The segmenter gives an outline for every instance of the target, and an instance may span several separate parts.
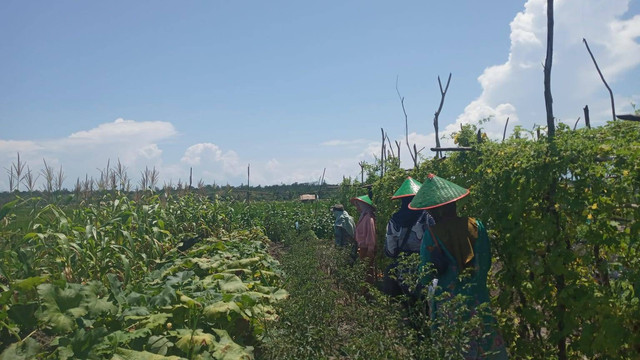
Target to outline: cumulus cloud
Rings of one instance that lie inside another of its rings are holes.
[[[162,167],[162,152],[159,143],[177,136],[177,132],[171,123],[156,121],[138,121],[118,119],[113,122],[101,124],[94,128],[75,132],[64,138],[52,139],[37,141],[20,141],[0,139],[0,161],[3,167],[9,168],[17,159],[16,153],[20,153],[21,159],[37,173],[44,165],[45,160],[48,165],[58,168],[62,166],[67,178],[66,188],[77,178],[84,178],[86,174],[90,177],[96,173],[96,168],[105,168],[109,160],[112,166],[117,160],[130,169],[130,175],[134,176],[147,166],[152,167]],[[8,181],[0,180],[0,190],[8,190]]]
[[[213,163],[219,163],[222,165],[222,169],[225,173],[236,174],[240,171],[240,164],[238,154],[231,150],[224,152],[220,147],[212,143],[200,143],[191,146],[186,150],[181,160],[183,162],[190,165],[209,165]]]
[[[224,151],[218,145],[211,143],[198,143],[187,148],[181,159],[181,163],[194,167],[206,183],[211,183],[224,181],[236,184],[240,183],[245,173],[244,162],[241,162],[239,155],[233,150]]]
[[[177,132],[172,124],[168,122],[154,121],[139,122],[131,120],[125,120],[120,118],[111,123],[101,124],[97,127],[89,130],[72,133],[67,140],[85,142],[90,142],[94,144],[119,143],[127,143],[134,139],[142,143],[150,143],[162,140],[177,135]]]
[[[588,1],[582,0],[556,1],[555,16],[554,60],[552,70],[552,93],[554,97],[554,115],[561,120],[574,120],[581,116],[584,105],[589,105],[594,115],[609,114],[607,95],[602,90],[600,79],[582,42],[586,38],[610,84],[622,79],[626,73],[640,65],[640,44],[636,41],[640,35],[640,15],[623,19],[629,8],[629,0]],[[510,124],[518,124],[528,128],[538,125],[546,125],[542,78],[542,67],[546,54],[546,0],[529,0],[511,23],[511,43],[509,56],[505,63],[489,67],[477,78],[483,89],[480,96],[469,104],[454,123],[446,127],[445,132],[457,131],[460,123],[471,123],[491,117],[492,121],[484,126],[491,136],[500,136],[507,117]],[[595,121],[602,123],[611,118],[606,116]],[[618,108],[625,108],[628,104],[621,103]]]

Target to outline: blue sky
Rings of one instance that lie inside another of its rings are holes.
[[[545,123],[542,78],[545,44],[544,0],[504,0],[486,1],[464,0],[431,2],[335,1],[318,2],[146,1],[79,2],[75,1],[2,1],[0,9],[0,167],[9,169],[18,151],[33,171],[40,171],[43,159],[66,172],[65,187],[72,187],[77,177],[96,176],[107,160],[124,162],[134,180],[145,166],[158,168],[163,182],[185,180],[192,166],[195,178],[211,183],[238,185],[246,180],[246,165],[251,162],[253,184],[317,181],[325,167],[329,183],[358,173],[358,161],[371,160],[379,147],[380,128],[384,127],[392,139],[404,140],[404,119],[395,88],[396,76],[408,111],[411,141],[427,147],[433,145],[432,119],[440,98],[436,77],[454,73],[440,121],[445,132],[455,131],[461,122],[475,122],[490,115],[495,119],[483,126],[492,136],[500,136],[505,119],[528,128]],[[616,95],[618,113],[631,111],[630,102],[640,103],[640,0],[556,0],[556,49],[552,82],[557,118],[572,124],[589,103],[593,122],[603,124],[608,118],[608,97],[581,41],[586,36]],[[8,176],[1,174],[0,190],[8,189]]]

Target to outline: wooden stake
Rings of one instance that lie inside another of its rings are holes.
[[[554,23],[553,0],[547,0],[547,49],[544,67],[544,92],[549,140],[553,140],[555,133],[555,125],[553,111],[553,101],[551,91],[551,73],[553,53],[553,37]]]
[[[584,105],[586,106],[583,108],[585,119],[585,123],[586,127],[590,129],[591,127],[590,122],[590,118],[588,105]]]
[[[600,77],[608,91],[610,96],[611,105],[612,113],[612,118],[614,122],[616,119],[615,108],[613,92],[607,83],[602,73],[599,68],[594,56],[591,51],[585,38],[583,38],[583,41],[589,53],[598,73]]]
[[[452,74],[450,72],[444,91],[441,82],[439,75],[438,78],[438,82],[440,90],[441,95],[441,99],[437,110],[434,114],[434,120],[433,124],[434,124],[435,133],[436,147],[438,148],[440,147],[439,132],[439,116],[441,112],[444,102],[445,98],[450,82]],[[436,157],[440,157],[441,155],[440,153],[436,153]]]
[[[510,118],[508,117],[506,121],[503,133],[503,137],[502,140],[504,142],[506,135],[507,128],[509,121]]]

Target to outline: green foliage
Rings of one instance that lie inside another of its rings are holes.
[[[260,350],[261,357],[268,359],[313,359],[342,358],[361,359],[414,358],[405,337],[411,331],[402,325],[399,306],[373,288],[369,288],[364,281],[364,264],[357,262],[353,266],[347,250],[333,248],[333,241],[319,240],[312,233],[306,232],[288,242],[289,246],[281,262],[286,273],[285,282],[292,297],[276,305],[279,316],[278,321],[267,328]]]
[[[559,124],[554,142],[550,143],[542,132],[539,139],[533,133],[523,134],[521,129],[506,141],[500,143],[477,137],[477,127],[466,125],[455,137],[458,144],[473,147],[478,151],[454,153],[445,158],[425,160],[413,177],[422,182],[430,172],[471,189],[471,195],[458,203],[459,213],[483,219],[491,233],[494,268],[488,283],[493,295],[492,304],[511,355],[517,358],[553,358],[558,356],[559,344],[566,344],[568,358],[635,358],[640,350],[640,299],[640,245],[639,238],[640,222],[640,123],[616,121],[600,128],[572,131],[567,125]],[[373,189],[378,193],[374,201],[378,209],[379,238],[382,242],[385,224],[393,208],[393,202],[387,198],[399,184],[399,175],[390,170],[384,178],[373,181]]]
[[[259,230],[226,232],[241,226],[233,221],[231,204],[198,197],[164,198],[153,195],[135,200],[109,195],[100,202],[66,207],[50,204],[31,208],[31,219],[27,225],[15,225],[11,208],[0,231],[0,245],[5,251],[0,255],[2,274],[0,278],[0,350],[3,358],[25,358],[42,357],[66,359],[75,358],[199,358],[251,359],[254,344],[262,338],[266,324],[275,318],[274,304],[289,296],[281,287],[279,265],[267,252],[270,241]],[[199,239],[186,255],[175,247],[194,238]]]

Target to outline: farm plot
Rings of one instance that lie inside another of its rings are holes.
[[[266,324],[276,317],[272,304],[289,296],[281,287],[278,263],[267,252],[268,240],[260,230],[226,232],[208,227],[206,222],[214,210],[203,200],[185,199],[161,205],[156,197],[143,204],[124,197],[66,211],[49,204],[34,214],[28,226],[33,232],[25,233],[11,223],[15,220],[5,206],[1,234],[2,254],[0,308],[0,359],[58,358],[167,359],[183,358],[196,359],[253,359],[253,346],[261,339]],[[180,206],[196,201],[203,207],[184,208]],[[195,241],[185,254],[176,245],[185,245]]]

